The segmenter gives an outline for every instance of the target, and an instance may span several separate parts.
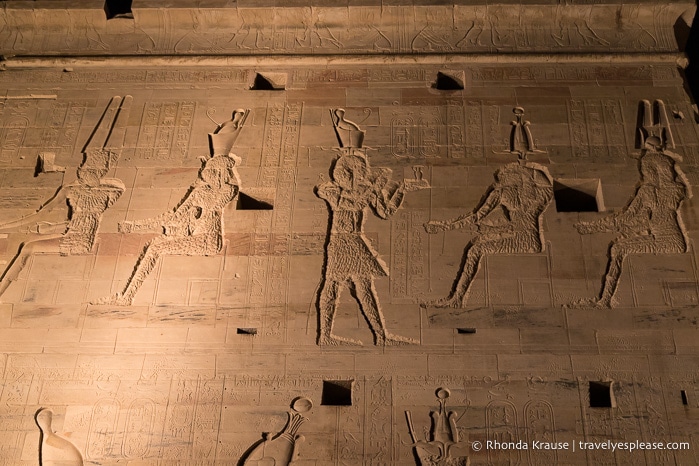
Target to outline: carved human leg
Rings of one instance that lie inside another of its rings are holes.
[[[386,330],[383,315],[380,310],[373,279],[363,277],[352,280],[360,307],[369,325],[375,336],[375,345],[393,345],[418,344],[419,342],[409,338],[393,335]]]
[[[467,249],[466,254],[453,289],[449,296],[426,304],[436,307],[444,308],[449,307],[464,307],[465,298],[470,288],[472,281],[479,269],[481,260],[484,254],[484,249],[490,249],[486,247],[487,243],[481,243],[475,242],[472,246]]]
[[[681,253],[685,251],[686,246],[682,237],[677,237],[673,236],[665,238],[661,237],[656,238],[652,237],[639,237],[623,239],[612,243],[609,254],[610,258],[607,271],[605,275],[603,288],[600,297],[594,304],[598,307],[612,307],[615,293],[616,293],[624,259],[631,254]]]
[[[201,236],[177,237],[160,236],[153,239],[147,244],[143,253],[136,264],[135,269],[128,282],[123,292],[114,295],[100,300],[95,303],[98,304],[131,305],[141,285],[154,268],[157,261],[163,254],[178,255],[206,255],[217,252],[206,247],[205,238]]]
[[[63,235],[56,235],[27,242],[21,244],[17,254],[10,263],[3,274],[0,280],[0,296],[2,296],[12,282],[16,280],[26,265],[29,259],[33,254],[42,253],[49,253],[58,254],[60,251],[60,240]]]
[[[500,254],[516,254],[541,252],[542,246],[536,235],[529,232],[522,234],[494,239],[481,237],[475,240],[467,250],[457,279],[451,294],[448,297],[424,304],[436,307],[452,307],[457,308],[465,306],[465,301],[474,278],[480,268],[481,260],[485,255]]]
[[[319,308],[319,329],[318,344],[323,345],[362,345],[361,341],[335,336],[332,331],[337,305],[340,295],[342,282],[336,280],[328,279],[324,281],[320,292],[318,304]]]

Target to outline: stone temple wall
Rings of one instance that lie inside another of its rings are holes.
[[[690,465],[699,463],[699,208],[691,194],[699,184],[699,118],[680,65],[692,4],[586,5],[350,5],[306,8],[239,4],[168,8],[134,4],[133,16],[106,20],[100,1],[75,7],[59,2],[4,2],[0,90],[0,465],[555,465]]]

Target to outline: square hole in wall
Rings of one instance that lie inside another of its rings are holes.
[[[554,195],[557,212],[601,212],[605,210],[602,192],[601,183],[600,179],[559,179],[554,181]]]
[[[450,91],[457,90],[463,90],[464,88],[465,77],[464,71],[439,71],[435,81],[433,84],[433,88],[440,90],[446,90]]]
[[[240,192],[237,201],[236,206],[236,210],[273,210],[273,206],[272,203],[267,201],[243,192]]]
[[[589,391],[590,407],[595,408],[616,408],[616,402],[613,390],[613,382],[609,381],[589,381]]]
[[[324,380],[323,384],[321,400],[321,405],[340,406],[352,406],[352,398],[353,380]]]
[[[253,90],[263,90],[274,91],[285,90],[286,88],[288,78],[287,73],[281,72],[255,72],[250,89]]]
[[[686,390],[681,390],[681,395],[682,403],[684,406],[688,406],[689,404],[689,400],[688,395]]]
[[[116,18],[125,18],[134,19],[131,7],[132,7],[132,0],[106,0],[104,5],[104,9],[107,19],[108,20]]]

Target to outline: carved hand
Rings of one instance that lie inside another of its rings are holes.
[[[580,234],[589,234],[594,233],[597,229],[593,226],[595,225],[588,222],[579,222],[574,225],[577,230]]]
[[[422,189],[427,189],[431,187],[426,179],[406,179],[404,182],[406,191],[416,191]]]
[[[427,233],[431,234],[435,234],[441,231],[445,231],[447,228],[445,223],[441,221],[431,221],[424,224],[424,227]]]
[[[134,227],[134,223],[131,221],[122,221],[124,222],[119,222],[118,227],[118,231],[122,233],[130,233],[132,232]]]

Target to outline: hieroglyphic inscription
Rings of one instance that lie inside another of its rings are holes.
[[[196,104],[194,101],[146,102],[144,109],[135,154],[136,158],[141,159],[174,160],[183,160],[187,154]]]
[[[248,274],[249,278],[248,285],[248,304],[253,305],[260,305],[264,304],[265,300],[267,285],[267,279],[268,275],[267,266],[269,262],[269,257],[252,256],[250,260]]]
[[[556,443],[556,431],[553,407],[548,401],[542,400],[532,400],[525,405],[524,410],[524,419],[527,435],[527,439],[528,445],[533,445],[533,441],[539,441],[543,443]],[[529,460],[531,464],[557,464],[557,450],[528,450]]]
[[[573,153],[573,156],[580,157],[587,157],[589,154],[589,149],[588,138],[585,114],[584,102],[577,100],[570,101],[568,106],[569,110],[569,128],[571,136],[571,141]]]
[[[391,153],[396,157],[419,157],[429,158],[447,155],[451,157],[463,157],[464,131],[464,122],[463,109],[458,101],[449,101],[445,109],[432,106],[424,106],[417,112],[409,112],[405,114],[394,112],[391,122]]]
[[[447,134],[448,154],[450,158],[462,158],[466,153],[465,145],[467,141],[467,137],[465,134],[465,122],[464,107],[462,102],[458,101],[448,100],[446,108],[447,116],[446,120],[447,124]]]
[[[6,121],[3,128],[2,135],[3,144],[0,150],[0,162],[5,163],[9,163],[17,154],[24,141],[25,136],[29,123],[28,118],[21,116],[16,116]]]
[[[87,104],[86,102],[55,102],[48,113],[44,131],[41,140],[41,149],[53,152],[59,155],[73,153],[78,131],[82,122]]]
[[[428,109],[421,114],[418,120],[418,141],[419,155],[423,157],[435,157],[440,155],[440,148],[444,146],[445,140],[444,134],[445,130],[442,120],[439,114],[439,108]]]
[[[427,70],[420,68],[402,68],[396,69],[380,68],[376,67],[369,70],[369,82],[422,82],[427,81]]]
[[[587,99],[583,100],[571,100],[568,104],[570,136],[574,156],[583,157],[603,157],[608,156],[617,158],[625,156],[627,152],[627,142],[625,132],[622,106],[620,101],[613,99],[598,100],[594,99]]]
[[[200,460],[206,459],[211,460],[215,458],[220,420],[220,410],[223,393],[223,380],[218,379],[214,380],[200,379],[197,384],[196,399],[193,417],[194,436],[192,450],[193,458]]]
[[[613,387],[616,404],[616,409],[614,413],[613,426],[614,431],[620,438],[629,439],[643,438],[643,435],[640,421],[642,418],[637,401],[637,391],[638,385],[633,382],[615,382]],[[627,461],[631,464],[642,464],[645,460],[644,451],[636,450],[623,453],[625,461]],[[670,464],[669,457],[655,464]],[[663,437],[652,437],[649,441],[658,440]]]
[[[286,299],[291,236],[292,212],[296,182],[296,169],[301,121],[302,104],[288,104],[284,109],[283,131],[281,139],[281,152],[277,177],[275,201],[272,222],[272,232],[275,236],[274,247],[275,253],[281,255],[270,259],[269,286],[267,301],[267,305],[280,306],[286,303]]]
[[[495,67],[475,67],[471,69],[471,78],[475,81],[545,81],[549,80],[558,81],[593,81],[597,79],[614,81],[639,80],[652,80],[653,67],[644,65],[640,66],[582,66],[576,65],[552,67],[544,66],[508,66],[504,65]]]
[[[642,393],[637,393],[636,399],[640,405],[636,407],[644,421],[642,427],[647,441],[656,441],[659,439],[668,439],[670,432],[668,424],[668,419],[665,400],[663,399],[662,390],[659,379],[655,377],[652,377],[647,380],[647,384],[637,384],[634,388]],[[648,452],[652,463],[657,464],[671,464],[673,461],[672,452],[665,450],[655,449]]]
[[[623,109],[620,101],[613,99],[605,99],[600,102],[603,109],[605,132],[607,139],[607,144],[609,151],[609,155],[616,158],[625,156],[627,143],[623,114]]]
[[[3,103],[0,124],[0,139],[2,142],[0,149],[0,163],[5,164],[10,163],[18,154],[20,148],[24,146],[25,138],[28,134],[27,132],[34,120],[38,102],[22,99],[10,101]]]
[[[366,402],[364,436],[364,443],[365,447],[364,458],[365,465],[376,466],[392,463],[393,455],[392,441],[393,437],[392,392],[392,379],[388,377],[382,377],[377,380],[365,380],[365,396]]]
[[[500,126],[500,109],[497,105],[484,103],[483,113],[484,115],[485,135],[486,137],[484,142],[486,146],[490,146],[491,150],[501,150],[507,147],[508,142]]]
[[[427,267],[427,257],[425,253],[426,239],[426,234],[422,226],[429,218],[429,213],[424,210],[410,212],[410,233],[409,238],[407,267],[408,275],[408,291],[410,295],[414,297],[423,289],[428,278]]]
[[[397,298],[404,297],[408,297],[408,269],[407,265],[409,248],[408,242],[410,218],[410,214],[406,212],[398,212],[391,224],[391,270],[390,281],[391,295]]]
[[[488,441],[495,441],[503,443],[510,442],[516,442],[520,440],[519,435],[519,427],[517,419],[517,412],[516,408],[512,402],[504,400],[492,400],[486,407],[486,435]],[[488,459],[491,464],[506,464],[513,465],[518,464],[521,460],[521,451],[517,450],[495,449],[488,449]]]
[[[122,456],[128,459],[135,459],[148,457],[151,444],[156,412],[156,406],[154,401],[146,398],[137,398],[129,406],[124,429],[124,436],[122,446]]]
[[[465,152],[468,157],[483,157],[483,148],[484,142],[483,129],[482,106],[480,101],[468,101],[464,108],[466,125],[466,131]]]
[[[410,157],[414,156],[416,149],[415,134],[415,124],[414,119],[410,116],[396,116],[391,121],[391,142],[392,154],[397,157]]]
[[[88,432],[88,438],[86,450],[86,458],[93,459],[105,458],[113,454],[112,448],[118,419],[120,410],[120,405],[117,400],[109,399],[101,399],[94,405]]]
[[[177,460],[183,460],[192,458],[195,429],[194,417],[196,408],[198,380],[173,380],[170,395],[170,404],[167,409],[163,439],[163,443],[168,446],[162,453],[164,459]]]
[[[282,306],[286,301],[289,261],[291,250],[291,238],[292,212],[296,182],[296,169],[301,120],[302,104],[272,105],[268,107],[264,132],[260,175],[258,181],[259,186],[275,189],[274,211],[260,211],[255,220],[255,234],[252,247],[253,256],[249,264],[249,277],[251,288],[249,303],[255,305]],[[262,258],[257,256],[271,253],[274,257]]]

